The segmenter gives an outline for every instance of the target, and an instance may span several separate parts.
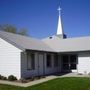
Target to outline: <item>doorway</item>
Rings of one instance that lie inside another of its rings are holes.
[[[76,70],[77,68],[77,55],[73,55],[67,54],[66,55],[62,55],[62,72],[72,72],[72,70]]]

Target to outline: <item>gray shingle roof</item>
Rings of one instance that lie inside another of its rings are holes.
[[[42,41],[46,43],[48,45],[53,49],[58,52],[67,52],[80,51],[90,51],[90,37],[84,37],[74,38],[60,39],[60,38],[56,36],[52,36],[51,40],[50,38],[43,39]]]
[[[84,37],[74,38],[60,39],[60,38],[56,36],[52,36],[52,38],[46,38],[42,40],[32,38],[16,34],[8,33],[9,32],[0,31],[0,38],[1,38],[12,44],[17,47],[23,50],[27,49],[32,50],[44,51],[55,52],[68,52],[83,51],[90,51],[90,37]]]
[[[19,48],[23,50],[27,49],[32,50],[46,51],[48,51],[53,52],[54,50],[50,48],[50,47],[40,40],[28,37],[16,34],[8,33],[9,32],[0,31],[0,37],[10,43]]]

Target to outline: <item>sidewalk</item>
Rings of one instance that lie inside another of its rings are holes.
[[[37,80],[26,83],[13,82],[9,81],[0,80],[0,84],[14,85],[15,86],[26,87],[38,84],[48,81],[53,79],[67,77],[90,77],[90,75],[79,75],[76,73],[67,73],[69,74],[64,74],[56,75],[46,76],[48,77]]]
[[[57,76],[48,76],[45,78],[41,79],[29,82],[30,83],[21,83],[8,81],[0,80],[0,84],[1,84],[14,85],[15,86],[26,87],[38,84],[45,82],[49,80],[51,80],[57,78]]]
[[[58,75],[59,78],[64,77],[90,77],[90,75],[84,74],[81,75],[77,73],[69,73],[62,75]]]

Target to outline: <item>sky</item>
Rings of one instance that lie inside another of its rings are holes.
[[[55,35],[57,31],[58,17],[58,13],[57,8],[58,8],[60,4],[61,9],[62,7],[62,13],[61,11],[62,17],[62,22],[64,33],[69,37],[77,37],[86,36],[90,36],[90,0],[0,0],[0,23],[1,25],[6,24],[14,25],[15,26],[19,29],[22,28],[26,28],[29,36],[41,39],[52,35]]]

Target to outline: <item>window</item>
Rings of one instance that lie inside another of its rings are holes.
[[[69,62],[68,63],[69,59],[68,55],[63,55],[63,64],[68,64]]]
[[[63,60],[62,58],[63,65],[63,69],[66,70],[72,70],[73,68],[73,70],[77,69],[77,56],[76,55],[72,55],[68,54],[69,55],[63,55]]]
[[[63,70],[69,70],[70,68],[69,69],[69,64],[63,64]]]
[[[58,67],[58,55],[56,53],[54,56],[54,67]]]
[[[70,57],[70,61],[71,65],[70,68],[72,69],[76,69],[77,67],[76,66],[77,62],[76,55],[71,55]]]
[[[76,69],[76,64],[71,64],[70,69]]]
[[[28,70],[32,70],[35,69],[35,55],[32,53],[28,53],[27,56],[27,68]]]
[[[76,55],[71,55],[70,57],[70,61],[71,63],[75,63],[76,65]]]
[[[50,54],[47,54],[47,63],[46,61],[47,67],[52,67],[52,63],[51,56]]]

